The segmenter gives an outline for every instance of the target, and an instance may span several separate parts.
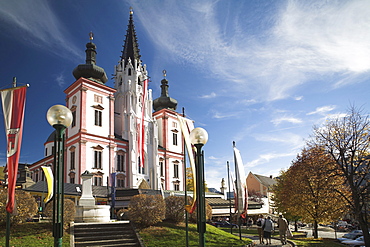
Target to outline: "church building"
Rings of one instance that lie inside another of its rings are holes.
[[[128,26],[121,57],[114,71],[114,89],[104,84],[108,81],[104,69],[96,65],[96,46],[93,42],[93,36],[90,32],[90,42],[86,44],[86,62],[77,66],[72,72],[76,80],[64,90],[66,97],[66,106],[72,111],[73,121],[66,131],[65,145],[64,172],[64,183],[82,184],[81,174],[87,171],[93,174],[93,185],[100,186],[112,186],[118,188],[144,188],[170,190],[184,190],[184,152],[183,137],[180,127],[179,119],[183,116],[176,112],[177,101],[169,96],[166,75],[163,70],[164,78],[161,82],[161,95],[153,100],[152,91],[148,88],[149,80],[148,72],[141,59],[133,18],[133,13],[131,9]],[[53,166],[54,154],[54,133],[52,133],[44,144],[44,158],[30,165],[31,177],[36,182],[44,180],[42,166]],[[191,120],[185,119],[189,129],[193,128]]]

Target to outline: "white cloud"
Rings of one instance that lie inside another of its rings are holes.
[[[224,119],[240,117],[240,112],[228,112],[224,113],[214,110],[212,110],[212,118],[219,119]]]
[[[214,98],[218,95],[214,92],[209,93],[211,94],[205,95],[200,96],[200,98],[206,99],[213,98]]]
[[[326,106],[318,107],[313,111],[306,114],[308,115],[312,115],[316,114],[325,115],[329,112],[335,109],[337,107],[334,105],[330,105]]]
[[[213,78],[222,78],[223,83],[217,86],[234,92],[236,96],[242,94],[269,101],[288,97],[298,86],[310,80],[320,78],[325,80],[328,84],[334,81],[343,81],[347,84],[352,82],[358,75],[370,71],[370,45],[370,6],[366,0],[344,2],[338,1],[288,1],[268,7],[261,5],[267,17],[260,17],[256,23],[250,23],[251,19],[245,18],[246,14],[239,9],[248,9],[247,2],[240,2],[227,5],[228,11],[219,12],[227,3],[222,1],[182,2],[164,1],[160,4],[148,1],[136,2],[134,8],[139,9],[138,14],[146,30],[159,49],[168,57],[179,63],[187,65],[191,64],[200,69]],[[262,9],[253,10],[257,13]]]
[[[287,144],[290,148],[295,149],[302,148],[305,142],[303,137],[295,133],[283,132],[284,133],[274,134],[254,134],[256,141],[266,142],[277,143]]]
[[[296,152],[292,152],[288,153],[272,153],[262,154],[256,159],[250,162],[247,162],[246,167],[250,168],[254,167],[271,162],[276,159],[287,157],[291,157],[290,156],[294,157],[295,154],[296,156]]]
[[[275,125],[278,125],[284,122],[292,123],[293,124],[298,124],[303,122],[302,120],[297,118],[291,117],[280,117],[275,119],[274,118],[271,122]]]
[[[0,1],[0,16],[1,14],[0,24],[3,33],[17,37],[19,42],[23,42],[29,45],[32,45],[40,49],[43,49],[67,59],[80,60],[83,58],[81,49],[77,49],[66,36],[66,33],[62,23],[54,13],[47,0],[36,0],[32,1],[22,0],[17,1]]]
[[[65,79],[63,74],[62,73],[58,75],[55,80],[56,80],[59,86],[59,87],[63,87],[65,84]]]

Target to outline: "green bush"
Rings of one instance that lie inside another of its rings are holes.
[[[165,199],[166,207],[166,220],[176,223],[183,222],[184,220],[185,208],[185,204],[184,197],[172,196],[170,196]]]
[[[150,195],[140,194],[132,197],[129,204],[128,209],[129,215],[129,219],[140,227],[146,227],[154,225],[162,221],[165,217],[165,204],[164,200],[161,195]]]
[[[76,210],[75,205],[73,201],[69,199],[65,199],[64,202],[64,206],[63,221],[64,229],[68,229],[70,222],[74,221]],[[51,222],[52,221],[53,213],[53,200],[49,201],[46,206],[44,212],[47,217],[50,217]]]
[[[34,198],[30,193],[22,190],[15,190],[15,207],[14,214],[12,214],[10,219],[12,224],[16,224],[20,223],[25,222],[29,219],[32,219],[33,216],[37,214],[38,207],[36,202]],[[7,193],[7,189],[0,189],[0,224],[6,224],[6,209]]]

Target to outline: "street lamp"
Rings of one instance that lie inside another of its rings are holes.
[[[62,246],[63,227],[64,201],[64,188],[63,184],[64,180],[64,136],[66,128],[71,125],[73,119],[71,111],[66,107],[62,105],[55,105],[48,109],[47,115],[47,119],[50,125],[55,128],[54,149],[54,184],[53,211],[53,228],[54,246]]]
[[[205,206],[204,183],[204,155],[203,157],[204,152],[201,150],[204,144],[206,144],[208,140],[208,133],[202,128],[196,128],[191,131],[190,135],[190,139],[191,143],[195,146],[197,150],[196,155],[196,163],[195,161],[196,169],[196,182],[197,204],[197,223],[199,235],[199,246],[205,246],[206,219],[205,214]]]

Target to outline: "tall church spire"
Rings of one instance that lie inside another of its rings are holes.
[[[126,66],[129,60],[130,59],[132,63],[134,63],[135,58],[137,62],[139,62],[141,57],[139,53],[140,49],[137,47],[139,47],[136,34],[133,18],[133,10],[131,6],[130,9],[130,15],[128,27],[124,45],[121,58],[125,61],[124,67]]]

